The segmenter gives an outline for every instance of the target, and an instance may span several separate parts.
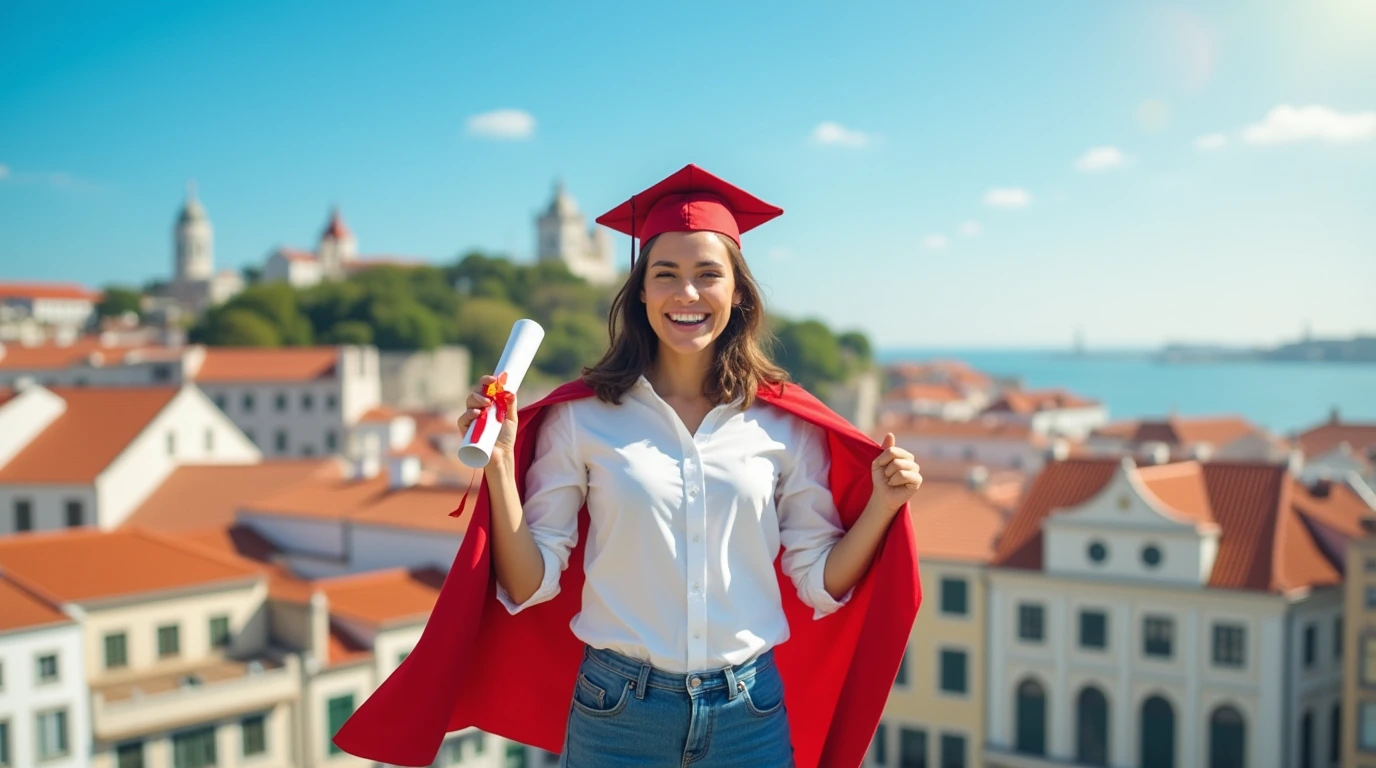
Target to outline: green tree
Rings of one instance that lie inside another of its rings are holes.
[[[526,315],[521,309],[504,300],[491,298],[472,298],[463,302],[458,312],[457,321],[459,342],[469,348],[473,363],[474,378],[487,374],[494,370],[507,341],[514,323]]]
[[[323,340],[331,344],[370,345],[374,344],[374,331],[372,326],[365,322],[354,320],[346,320],[335,324],[330,328],[327,334],[323,336]]]
[[[205,343],[226,346],[277,347],[281,345],[281,339],[278,331],[271,322],[255,312],[244,308],[228,308],[223,311],[212,313]]]
[[[259,283],[247,288],[228,302],[227,308],[252,310],[261,316],[277,329],[282,345],[293,346],[310,345],[313,341],[313,329],[310,320],[301,312],[296,289],[284,282]]]
[[[556,315],[547,327],[547,332],[535,359],[535,365],[547,373],[562,380],[572,379],[580,375],[583,367],[595,363],[605,351],[608,343],[605,324],[595,315],[571,312],[563,312]]]
[[[844,372],[839,344],[829,328],[819,321],[810,319],[799,322],[788,322],[776,332],[779,341],[775,360],[790,373],[792,378],[804,387],[810,390],[820,388],[824,383],[840,381]]]
[[[121,316],[130,312],[142,316],[142,293],[137,289],[113,285],[105,287],[101,300],[97,304],[95,308],[98,317]]]
[[[417,302],[409,300],[392,301],[379,299],[372,303],[372,326],[376,345],[383,350],[434,349],[442,342],[440,325],[434,314]]]

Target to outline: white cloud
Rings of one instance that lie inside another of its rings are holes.
[[[1223,149],[1228,145],[1228,139],[1226,135],[1221,133],[1212,133],[1197,137],[1194,141],[1195,148],[1200,151],[1213,151]]]
[[[984,197],[985,204],[994,207],[1015,208],[1025,207],[1031,203],[1031,196],[1026,190],[1019,188],[995,188],[989,190]]]
[[[814,141],[821,144],[860,148],[867,146],[871,140],[871,136],[863,132],[847,128],[834,122],[823,122],[814,129],[812,136]]]
[[[467,129],[470,134],[486,138],[510,140],[521,140],[530,138],[534,133],[536,122],[533,116],[527,112],[517,109],[499,109],[469,117],[467,121]]]
[[[1326,106],[1312,105],[1297,108],[1289,105],[1279,105],[1268,112],[1262,121],[1245,127],[1241,136],[1246,143],[1263,145],[1312,140],[1336,143],[1361,141],[1376,138],[1376,111],[1343,113]]]
[[[791,261],[793,257],[791,252],[788,249],[776,247],[768,250],[768,255],[771,260],[778,262],[786,262]]]
[[[973,220],[968,220],[963,222],[960,228],[961,233],[971,237],[979,235],[981,229],[979,223]]]
[[[8,166],[0,164],[0,179],[4,179],[10,176],[10,170]]]
[[[922,239],[922,243],[923,247],[929,250],[942,250],[947,246],[948,242],[947,238],[943,235],[937,234],[927,234]]]
[[[1089,149],[1076,161],[1075,166],[1079,170],[1087,172],[1101,172],[1120,167],[1126,164],[1127,158],[1118,148],[1111,146],[1103,146]]]

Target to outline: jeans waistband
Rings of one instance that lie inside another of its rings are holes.
[[[676,691],[702,691],[724,689],[734,692],[737,681],[748,680],[774,666],[774,658],[772,649],[745,663],[716,670],[685,674],[670,672],[654,667],[648,663],[633,659],[613,651],[585,646],[585,658],[601,666],[610,672],[630,680],[642,681],[640,685]]]

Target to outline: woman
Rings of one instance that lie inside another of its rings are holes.
[[[425,750],[397,745],[411,734],[429,749],[436,726],[410,723],[446,706],[433,681],[461,688],[447,699],[445,730],[469,724],[562,752],[563,766],[765,766],[858,764],[898,665],[920,598],[909,521],[899,513],[921,484],[918,466],[888,435],[880,449],[786,379],[761,350],[764,316],[760,293],[740,252],[740,234],[783,212],[690,165],[597,220],[645,244],[612,308],[610,349],[597,365],[518,417],[512,393],[469,530],[423,638],[406,662],[336,736],[335,743],[355,754],[398,764],[422,764]],[[490,405],[488,376],[472,392],[458,426],[465,430]],[[862,580],[883,543],[886,578]],[[475,610],[476,582],[501,605]],[[496,594],[486,591],[484,555],[489,549]],[[562,712],[560,743],[551,744],[555,712]]]

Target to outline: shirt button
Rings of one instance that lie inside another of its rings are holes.
[[[694,632],[693,635],[694,639],[701,639],[701,633],[699,632]]]
[[[695,499],[698,493],[697,487],[691,487],[688,491],[688,497],[691,499]]]
[[[700,536],[696,534],[695,534],[692,539],[695,543],[700,541]]]
[[[701,586],[700,582],[695,582],[693,585],[692,590],[695,594],[701,591]]]

